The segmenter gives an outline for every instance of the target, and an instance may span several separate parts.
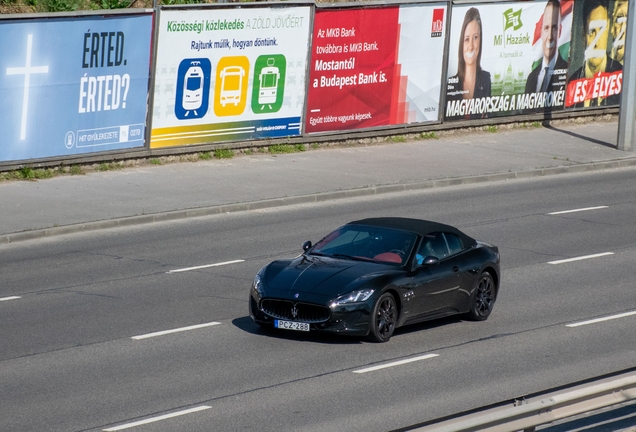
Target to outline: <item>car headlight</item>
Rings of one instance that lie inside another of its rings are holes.
[[[263,293],[262,288],[262,282],[260,274],[257,274],[254,279],[253,283],[252,284],[252,289],[258,293],[260,295],[264,294]]]
[[[353,303],[363,302],[369,299],[374,292],[374,289],[364,289],[362,290],[357,290],[339,297],[331,302],[331,306],[335,306]]]

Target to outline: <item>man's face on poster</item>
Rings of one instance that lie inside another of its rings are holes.
[[[602,64],[607,52],[607,45],[609,28],[609,21],[607,9],[600,6],[591,11],[586,21],[586,46],[585,57],[591,69],[596,69]]]
[[[625,40],[627,25],[628,1],[616,1],[612,22],[612,33],[615,59],[622,63],[624,58]]]
[[[555,9],[550,3],[544,11],[543,20],[541,30],[541,34],[544,58],[547,62],[551,61],[556,53],[558,43],[558,39],[560,36],[561,31],[560,16],[560,11]]]

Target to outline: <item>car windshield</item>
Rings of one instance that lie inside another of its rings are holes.
[[[410,255],[417,237],[415,233],[400,230],[360,225],[346,225],[331,233],[321,240],[311,249],[310,254],[336,257],[341,258],[374,261],[403,266]]]

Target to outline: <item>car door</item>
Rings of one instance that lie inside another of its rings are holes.
[[[412,303],[411,317],[420,317],[424,315],[442,313],[449,308],[454,309],[457,298],[457,292],[460,287],[460,274],[456,255],[452,257],[444,233],[432,233],[423,239],[416,258],[421,257],[425,258],[431,256],[436,257],[439,261],[433,264],[424,264],[415,270],[410,285],[412,293]]]
[[[458,287],[454,292],[454,296],[448,299],[449,304],[461,311],[466,309],[469,301],[470,293],[475,282],[475,277],[476,273],[475,264],[470,258],[470,253],[462,243],[460,238],[456,235],[451,233],[444,233],[450,253],[449,262],[452,262],[452,269],[458,276]]]

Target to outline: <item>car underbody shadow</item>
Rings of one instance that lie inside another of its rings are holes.
[[[452,315],[452,316],[425,321],[400,327],[396,330],[393,337],[401,335],[406,334],[423,331],[458,323],[465,321],[464,315]]]
[[[284,330],[262,327],[254,323],[249,316],[237,318],[232,321],[232,324],[238,328],[250,334],[273,338],[275,339],[292,340],[324,344],[337,345],[343,344],[347,345],[354,344],[359,344],[366,341],[363,337],[354,337],[315,331],[305,332],[289,330]]]
[[[324,344],[355,344],[370,343],[365,337],[340,335],[331,333],[324,333],[315,331],[305,332],[284,330],[262,327],[254,323],[249,316],[233,319],[232,324],[238,328],[250,334],[278,339],[291,340]],[[447,317],[441,318],[408,325],[396,329],[393,338],[408,334],[432,329],[458,323],[465,321],[464,315],[455,315]]]

